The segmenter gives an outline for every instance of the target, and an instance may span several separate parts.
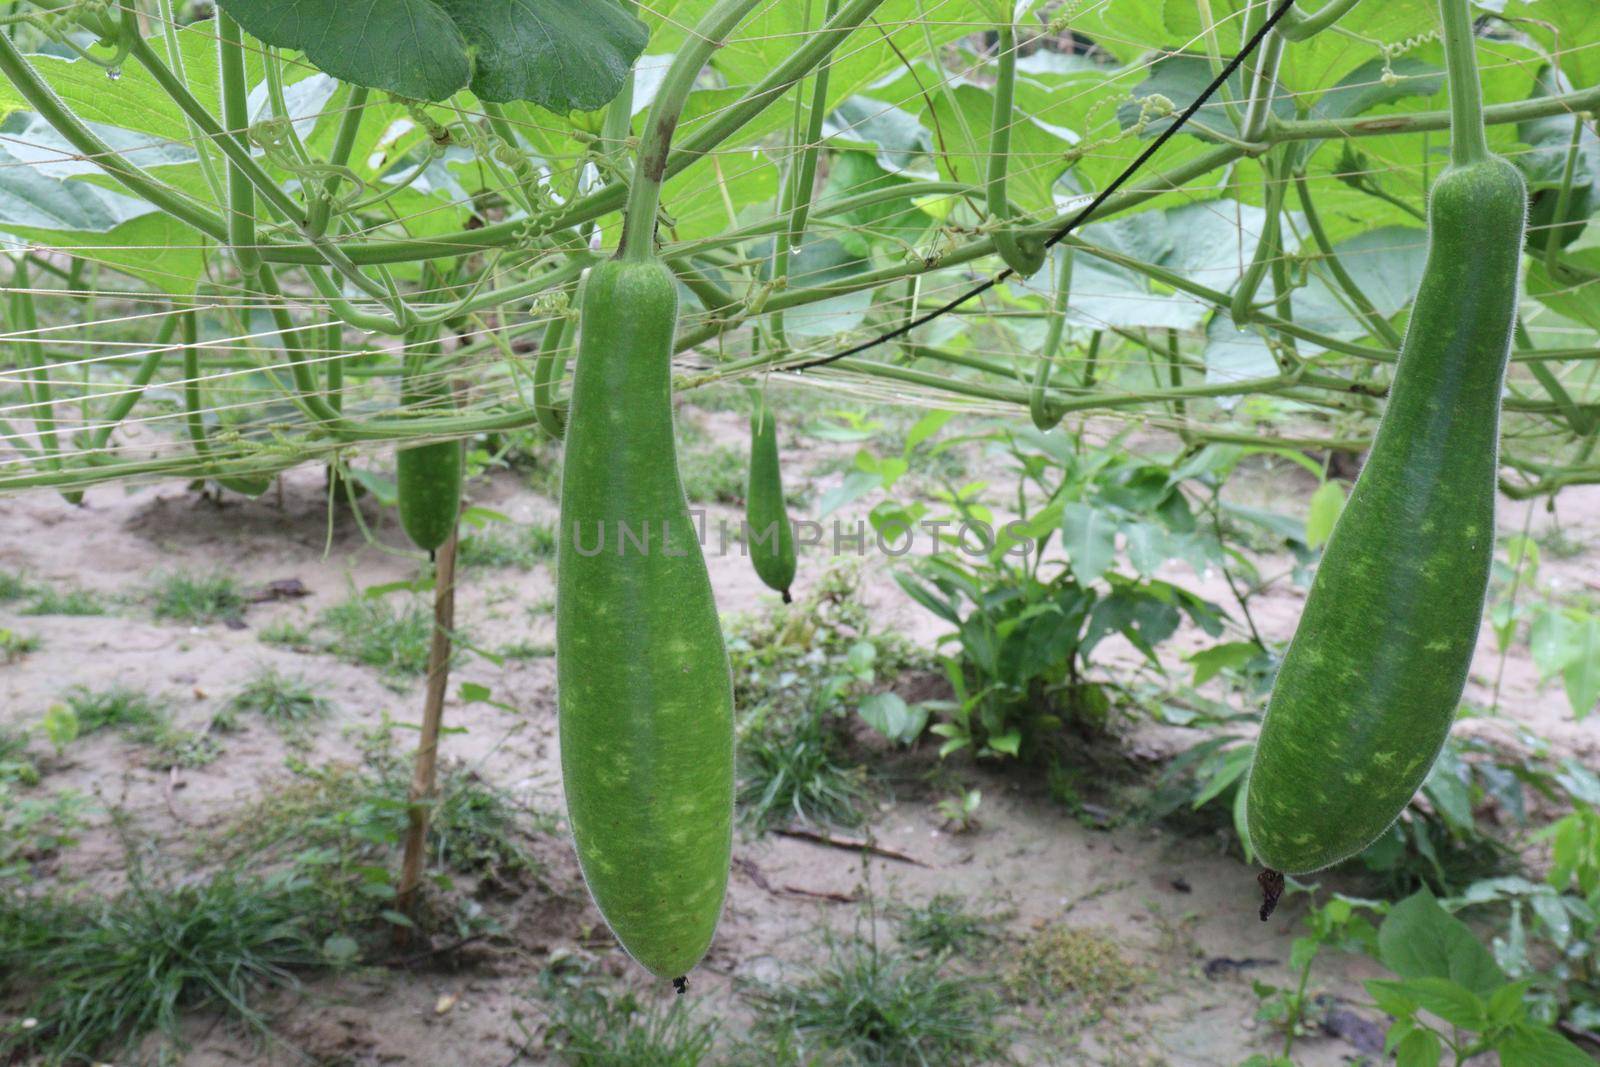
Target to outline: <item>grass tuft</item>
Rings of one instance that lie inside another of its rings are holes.
[[[590,972],[572,957],[559,958],[539,975],[538,992],[550,1015],[543,1037],[544,1048],[572,1067],[700,1067],[708,1062],[716,1038],[716,1023],[694,1019],[681,997],[646,1006],[633,992],[620,992],[590,977]]]
[[[42,639],[33,634],[24,634],[0,626],[0,663],[12,663],[42,647]]]
[[[916,952],[932,956],[971,956],[992,946],[996,938],[999,922],[996,917],[969,910],[966,899],[956,894],[937,894],[924,905],[903,908],[898,914],[899,924],[898,937],[901,944]]]
[[[432,613],[418,600],[409,600],[398,609],[387,598],[357,596],[326,611],[319,618],[320,625],[331,633],[330,651],[353,662],[377,668],[393,676],[419,676],[426,673],[433,626]]]
[[[748,460],[743,450],[730,446],[714,446],[709,448],[685,448],[680,456],[680,473],[688,500],[698,504],[716,503],[730,505],[743,504],[745,496]]]
[[[502,568],[513,567],[526,570],[555,558],[557,545],[555,526],[545,523],[515,524],[508,530],[497,524],[461,539],[459,565],[470,568]]]
[[[210,1006],[264,1030],[265,1021],[254,1006],[267,989],[296,985],[295,969],[321,963],[317,900],[287,883],[258,880],[225,871],[193,885],[154,885],[134,860],[129,866],[129,888],[114,899],[82,901],[9,895],[0,898],[0,978],[9,993],[24,998],[26,1005],[0,1033],[0,1053],[33,1054],[48,1063],[97,1062],[128,1050],[145,1035],[157,1030],[180,1048],[179,1014],[186,1009]]]
[[[75,736],[83,736],[114,728],[130,740],[149,749],[149,766],[162,771],[174,767],[191,768],[207,765],[222,753],[216,741],[206,733],[195,733],[174,725],[167,702],[130,687],[116,685],[100,691],[78,686],[67,691],[63,698],[66,709],[71,714]]]
[[[21,611],[22,615],[97,616],[107,614],[107,609],[104,600],[92,591],[81,589],[59,590],[46,586],[35,590],[33,598]]]
[[[797,984],[767,988],[757,995],[762,1027],[777,1043],[806,1050],[801,1062],[867,1064],[897,1067],[1003,1061],[1004,1041],[995,1020],[1000,1000],[987,984],[969,977],[943,974],[938,960],[921,960],[884,952],[859,938],[842,943],[830,939],[828,959]]]
[[[313,635],[309,627],[299,625],[288,619],[279,619],[260,629],[257,634],[259,640],[267,645],[297,649],[305,649],[314,647]]]
[[[331,709],[331,702],[300,677],[286,675],[271,667],[262,667],[236,692],[230,697],[226,705],[227,721],[231,724],[235,715],[254,714],[263,717],[278,729],[298,728],[327,715]]]
[[[8,602],[20,599],[32,592],[32,587],[19,573],[8,571],[0,571],[0,602]]]
[[[361,766],[337,765],[315,768],[291,760],[295,779],[274,794],[270,802],[250,810],[231,833],[230,844],[261,863],[263,855],[285,860],[314,880],[328,885],[330,897],[340,897],[347,887],[333,878],[336,873],[360,869],[373,874],[368,884],[358,887],[361,899],[339,899],[340,911],[356,917],[392,891],[393,861],[403,841],[408,823],[410,767],[384,745],[370,750]],[[528,847],[527,834],[544,826],[529,821],[509,796],[458,763],[441,765],[439,794],[429,818],[430,866],[509,885],[540,874],[541,866]]]
[[[740,767],[738,795],[741,815],[752,826],[762,829],[794,823],[847,828],[858,826],[865,820],[870,799],[865,768],[849,765],[843,756],[844,744],[839,717],[815,702],[811,708],[788,716],[772,705],[756,709],[743,723],[737,750]]]
[[[0,777],[0,883],[26,884],[33,880],[36,869],[44,868],[62,852],[77,843],[77,834],[86,824],[82,812],[88,804],[81,794],[69,791],[37,796],[15,786],[31,784],[26,772],[13,777]],[[5,953],[4,923],[0,921],[0,962]],[[6,971],[0,964],[0,983]]]
[[[218,574],[196,576],[182,573],[173,573],[158,579],[153,591],[153,612],[156,619],[199,625],[239,617],[245,608],[245,599],[235,580],[228,575]]]
[[[72,687],[63,696],[63,701],[76,719],[78,736],[85,736],[108,729],[117,729],[133,734],[152,731],[167,720],[168,706],[165,700],[128,686],[116,685],[96,691],[82,685]]]

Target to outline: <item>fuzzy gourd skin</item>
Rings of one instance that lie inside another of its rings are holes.
[[[765,585],[782,594],[785,604],[792,600],[790,591],[797,569],[797,556],[783,492],[775,418],[758,391],[752,391],[751,433],[752,439],[746,502],[746,515],[748,546],[754,568]]]
[[[673,275],[658,261],[609,261],[594,267],[584,287],[580,344],[566,430],[558,565],[557,640],[560,752],[570,825],[589,890],[618,940],[638,962],[659,977],[681,977],[705,955],[721,913],[731,857],[734,784],[731,674],[709,579],[678,472],[671,405],[670,361],[678,305]]]
[[[1427,776],[1447,736],[1461,697],[1479,631],[1493,552],[1500,402],[1515,312],[1527,198],[1523,178],[1509,162],[1494,159],[1446,169],[1432,189],[1429,208],[1429,253],[1385,410],[1370,455],[1326,548],[1300,622],[1277,677],[1248,779],[1247,820],[1250,843],[1264,864],[1290,875],[1329,867],[1365,849],[1394,822]]]
[[[449,441],[402,449],[397,452],[397,499],[401,523],[409,538],[419,548],[430,553],[442,546],[456,526],[462,489],[463,447],[459,441]]]
[[[458,520],[463,481],[464,447],[460,441],[444,441],[401,449],[397,453],[397,504],[402,527],[416,547],[431,553],[440,548],[455,530]],[[450,388],[438,371],[429,371],[428,363],[442,351],[436,336],[423,331],[410,335],[400,398],[406,410],[420,412],[449,410],[452,398]]]

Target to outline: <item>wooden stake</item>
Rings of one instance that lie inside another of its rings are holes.
[[[409,794],[408,826],[395,910],[415,920],[416,894],[421,882],[425,863],[429,810],[437,795],[438,746],[449,673],[454,623],[455,569],[457,550],[457,533],[453,532],[436,554],[434,608],[434,625],[431,639],[422,723]],[[396,925],[395,943],[402,946],[410,942],[410,928]]]

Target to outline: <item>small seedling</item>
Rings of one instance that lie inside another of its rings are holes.
[[[943,817],[945,828],[952,833],[966,833],[975,830],[979,825],[977,814],[983,797],[979,789],[973,788],[958,793],[954,796],[940,801],[937,807],[939,814]]]

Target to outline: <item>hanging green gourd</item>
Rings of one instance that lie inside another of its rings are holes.
[[[713,52],[758,0],[723,0],[712,8],[678,51],[657,93],[641,141],[617,256],[592,268],[582,288],[579,345],[566,429],[559,532],[556,628],[560,753],[567,812],[580,864],[592,898],[621,945],[645,968],[684,989],[684,976],[706,954],[721,915],[731,860],[734,788],[732,676],[706,565],[678,470],[673,420],[671,367],[678,313],[677,280],[656,251],[655,224],[672,132],[696,78]]]
[[[751,448],[746,500],[746,546],[757,574],[765,585],[781,594],[784,603],[792,603],[791,588],[797,569],[796,549],[783,491],[775,418],[759,388],[751,388]]]
[[[1248,777],[1246,811],[1250,844],[1262,861],[1278,873],[1299,874],[1330,866],[1365,849],[1396,820],[1430,771],[1456,715],[1481,623],[1494,543],[1501,397],[1515,315],[1528,195],[1519,170],[1487,149],[1468,0],[1441,0],[1452,114],[1451,162],[1434,183],[1429,200],[1429,251],[1387,403],[1370,456],[1331,535],[1293,639],[1278,674]]]
[[[457,525],[462,488],[464,455],[462,442],[453,440],[400,448],[397,453],[398,509],[402,526],[414,545],[431,553],[443,545]],[[429,366],[442,350],[434,330],[424,327],[408,336],[401,400],[408,412],[419,413],[451,406],[451,391],[440,370]]]

